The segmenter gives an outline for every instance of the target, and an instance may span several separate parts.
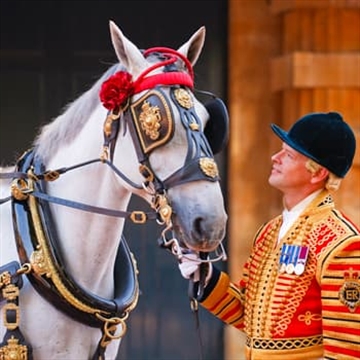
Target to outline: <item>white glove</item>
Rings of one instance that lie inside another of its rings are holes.
[[[201,263],[201,261],[198,254],[196,253],[190,253],[186,254],[182,257],[178,266],[182,275],[185,279],[189,279],[195,272],[199,272],[199,266]]]
[[[195,282],[200,280],[200,265],[202,261],[201,260],[198,253],[192,252],[183,255],[178,266],[182,276],[186,279],[190,279],[191,276],[193,276],[193,279]],[[211,278],[212,270],[212,264],[208,262],[208,270],[205,283],[207,284],[208,280]]]

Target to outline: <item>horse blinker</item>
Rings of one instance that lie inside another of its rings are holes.
[[[226,146],[228,141],[229,135],[229,118],[227,109],[225,104],[221,99],[217,97],[204,104],[205,107],[209,114],[210,118],[205,127],[204,132],[214,155],[222,151]]]

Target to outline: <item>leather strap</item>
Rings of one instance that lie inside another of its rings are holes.
[[[0,359],[10,359],[14,358],[19,359],[27,359],[32,360],[32,348],[23,335],[19,327],[20,314],[19,303],[19,292],[23,285],[22,278],[18,271],[20,268],[19,262],[13,261],[0,267],[0,301],[5,300],[6,302],[2,309],[3,313],[3,320],[6,331],[1,343],[0,344]]]
[[[138,286],[135,265],[125,239],[121,239],[116,261],[115,274],[116,282],[115,299],[111,300],[105,299],[88,292],[77,284],[70,274],[64,268],[59,243],[49,208],[49,204],[45,201],[31,201],[36,203],[36,207],[27,200],[20,200],[12,199],[12,206],[15,234],[21,263],[29,263],[31,255],[38,245],[38,241],[32,212],[38,210],[42,224],[36,224],[37,229],[41,225],[50,253],[50,258],[59,276],[58,281],[76,298],[87,308],[94,309],[90,313],[75,307],[67,301],[51,278],[32,272],[27,275],[34,288],[45,298],[66,314],[84,324],[94,327],[101,327],[104,323],[96,314],[102,314],[105,318],[114,317],[123,317],[126,312],[133,307],[137,300],[138,292]],[[18,165],[21,171],[25,171],[32,164],[37,172],[42,165],[33,161],[33,155],[30,151]],[[40,189],[41,184],[36,181],[35,186]],[[75,288],[77,293],[72,293]]]

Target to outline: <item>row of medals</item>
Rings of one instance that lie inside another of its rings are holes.
[[[285,244],[283,244],[282,247],[279,262],[279,272],[282,273],[300,275],[304,272],[309,251],[309,248],[305,246]]]

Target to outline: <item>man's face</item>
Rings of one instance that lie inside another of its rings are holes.
[[[309,186],[311,177],[310,171],[306,169],[305,165],[308,160],[309,159],[292,148],[285,143],[283,143],[281,150],[272,156],[272,169],[269,178],[269,184],[275,188],[285,193],[297,191],[301,191]]]

